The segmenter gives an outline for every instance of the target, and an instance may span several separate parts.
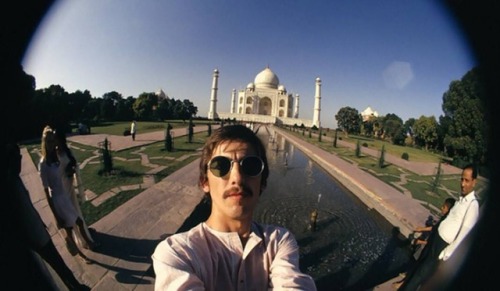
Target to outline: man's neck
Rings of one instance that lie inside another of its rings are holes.
[[[222,232],[236,232],[242,238],[246,238],[249,236],[251,229],[251,221],[243,220],[230,220],[217,218],[211,215],[205,223],[211,228],[217,231]]]

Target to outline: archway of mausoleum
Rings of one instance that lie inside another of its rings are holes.
[[[272,109],[272,102],[270,98],[268,97],[264,97],[260,99],[259,106],[259,110],[258,114],[265,115],[271,115]]]

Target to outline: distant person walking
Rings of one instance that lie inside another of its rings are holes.
[[[440,262],[448,260],[477,222],[479,215],[479,204],[475,194],[474,188],[476,184],[478,174],[475,165],[467,165],[462,172],[460,186],[461,184],[461,195],[459,199],[451,209],[445,219],[441,220],[437,229],[437,233],[428,243],[426,250],[424,250],[412,273],[407,275],[402,285],[398,290],[417,290],[434,274]]]
[[[137,124],[135,120],[133,120],[131,124],[130,131],[132,138],[133,141],[135,141],[135,139],[137,128]]]

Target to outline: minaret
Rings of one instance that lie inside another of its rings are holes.
[[[299,94],[296,94],[295,97],[295,105],[293,117],[296,118],[300,117],[299,116]]]
[[[210,109],[208,113],[208,119],[213,119],[211,120],[218,118],[216,106],[217,100],[218,81],[219,73],[219,72],[216,68],[213,72],[213,79],[211,95],[210,104]]]
[[[316,79],[315,101],[313,117],[313,125],[316,125],[316,127],[320,128],[321,124],[320,122],[320,118],[321,104],[320,105],[321,99],[321,80],[318,76]]]
[[[233,89],[232,92],[231,104],[230,113],[234,113],[235,109],[236,92],[236,89]]]

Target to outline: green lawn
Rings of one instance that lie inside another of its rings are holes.
[[[188,143],[187,136],[174,137],[174,150],[170,152],[166,151],[163,142],[158,142],[145,146],[141,146],[112,153],[114,170],[111,175],[100,175],[102,166],[99,158],[95,158],[93,163],[87,164],[81,171],[84,187],[99,195],[119,186],[141,184],[146,173],[152,169],[141,165],[139,153],[147,154],[151,163],[166,167],[153,175],[156,183],[199,157],[198,151],[203,145],[207,137],[207,132],[195,133],[192,143]],[[460,191],[460,175],[441,175],[437,186],[433,186],[435,177],[415,175],[414,173],[389,164],[381,168],[378,165],[378,158],[363,154],[356,158],[355,149],[344,147],[333,147],[333,141],[324,139],[320,143],[317,136],[309,137],[308,133],[303,134],[300,130],[291,133],[357,166],[400,191],[404,195],[402,187],[410,192],[413,197],[419,200],[436,215],[444,199],[451,196],[457,198]],[[442,157],[434,153],[413,148],[396,146],[383,142],[364,137],[349,137],[342,140],[355,144],[360,140],[360,144],[367,143],[368,147],[381,149],[383,144],[387,153],[398,156],[404,152],[408,153],[411,161],[417,161],[438,162]],[[82,207],[87,224],[92,224],[131,198],[144,190],[122,191],[97,207],[86,201]],[[97,148],[85,145],[69,142],[77,160],[81,163],[85,160],[99,153]],[[122,134],[124,129],[128,127],[129,122],[123,122],[93,127],[91,133]],[[157,131],[166,128],[166,122],[138,122],[139,132]],[[28,149],[34,161],[38,163],[39,157],[38,152],[40,145],[40,141],[34,141],[29,144],[24,144]],[[482,199],[488,184],[486,179],[479,179],[476,189]],[[187,127],[187,123],[169,121],[174,128],[181,127]],[[407,183],[399,187],[394,184],[401,182],[402,176],[406,177]]]
[[[460,175],[440,175],[436,187],[434,181],[437,176],[425,176],[417,175],[405,169],[388,164],[381,168],[378,165],[379,159],[370,155],[362,154],[357,158],[355,154],[355,148],[338,146],[333,147],[333,139],[329,140],[323,138],[320,143],[318,136],[313,134],[310,138],[307,131],[296,130],[288,133],[290,133],[335,155],[357,166],[390,185],[399,191],[404,195],[401,187],[403,187],[411,193],[412,197],[418,200],[434,214],[438,215],[440,206],[446,198],[451,197],[457,198],[460,194]],[[435,153],[414,148],[393,145],[389,143],[365,137],[361,137],[351,136],[351,137],[341,139],[354,145],[359,141],[361,145],[366,142],[369,147],[381,150],[383,144],[386,152],[399,158],[403,152],[407,152],[410,157],[410,161],[429,162],[438,162],[445,158]],[[487,179],[478,179],[476,188],[480,201],[484,200],[488,184]],[[400,182],[402,174],[407,179],[407,183],[398,187],[394,184]],[[332,136],[334,131],[331,131],[327,136]]]
[[[355,145],[359,139],[360,145],[364,146],[364,143],[369,148],[381,151],[383,145],[387,153],[399,157],[406,152],[409,156],[409,161],[424,162],[438,162],[441,160],[450,160],[448,158],[433,152],[411,147],[395,145],[389,142],[380,140],[370,137],[351,135],[345,135],[338,131],[338,139]],[[307,139],[312,143],[318,143],[318,138],[317,133],[314,133],[310,139],[307,131],[306,130],[302,136],[302,129],[298,129],[294,132],[297,136],[301,136]],[[334,131],[331,130],[327,132],[323,131],[322,133],[324,137],[328,137],[321,143],[326,144],[330,143],[333,146]]]
[[[169,124],[174,128],[188,127],[189,121],[175,120],[169,120],[167,121],[159,122],[155,122],[137,121],[137,134],[162,130],[166,130],[167,124]],[[95,134],[104,134],[119,135],[123,135],[124,131],[130,129],[131,122],[108,122],[106,123],[102,123],[98,125],[94,125],[91,129],[91,132]],[[205,125],[209,123],[208,121],[193,120],[194,125],[201,124]]]
[[[158,142],[145,146],[141,146],[111,153],[113,160],[113,170],[111,174],[105,175],[101,174],[102,165],[99,157],[94,158],[81,169],[81,176],[84,187],[97,195],[101,195],[120,186],[142,184],[144,176],[153,168],[141,165],[140,153],[147,154],[151,163],[165,168],[158,172],[150,175],[158,182],[199,157],[198,151],[203,145],[207,137],[207,132],[194,133],[192,143],[188,142],[188,136],[178,136],[173,139],[173,149],[170,153],[164,149],[164,142]],[[86,220],[89,225],[97,221],[130,199],[145,190],[139,188],[138,190],[122,191],[98,206],[94,206],[89,200],[82,205],[82,211]],[[99,149],[94,147],[68,141],[73,153],[80,164],[84,161],[99,154]],[[27,147],[33,161],[38,164],[39,159],[40,141],[35,141],[21,145]],[[100,127],[101,133],[114,134],[122,129],[125,123],[107,124]],[[143,130],[154,131],[166,126],[166,123],[142,123]],[[186,127],[180,122],[172,123],[172,127]],[[109,133],[103,129],[110,129]],[[92,130],[93,134],[99,131]]]

